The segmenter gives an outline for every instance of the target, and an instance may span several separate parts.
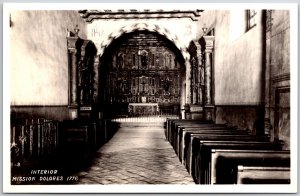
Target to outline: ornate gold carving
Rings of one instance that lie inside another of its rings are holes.
[[[168,47],[165,41],[163,41],[156,35],[152,33],[147,34],[143,33],[137,33],[125,38],[125,43],[121,42],[120,46],[116,52],[112,53],[112,63],[107,75],[107,80],[106,99],[111,102],[118,103],[140,102],[145,101],[151,103],[159,102],[160,103],[179,103],[180,99],[180,82],[181,84],[180,75],[181,75],[179,66],[175,67],[175,64],[179,64],[175,59],[175,54]],[[123,58],[123,66],[116,66],[121,63],[117,60],[121,53],[127,56]],[[128,57],[128,56],[132,56],[132,58]]]

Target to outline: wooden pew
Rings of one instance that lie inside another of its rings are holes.
[[[209,133],[196,133],[192,131],[183,131],[182,143],[181,148],[181,153],[180,155],[182,160],[182,164],[184,164],[188,169],[190,172],[190,153],[191,155],[194,140],[211,140],[232,141],[269,141],[269,137],[264,136],[260,136],[250,135],[241,131],[242,132],[234,131],[229,131],[222,133],[219,131],[214,134],[214,130]]]
[[[241,130],[237,130],[233,128],[220,127],[216,127],[204,126],[202,127],[196,127],[198,128],[192,127],[192,128],[190,127],[180,128],[179,132],[177,136],[176,142],[177,150],[181,160],[182,151],[187,143],[189,143],[190,139],[190,134],[203,133],[209,133],[213,134],[224,133],[230,133],[240,135],[247,135],[248,133],[247,131]]]
[[[26,164],[27,166],[37,161],[41,162],[45,160],[49,160],[57,156],[58,154],[61,143],[60,136],[61,138],[61,125],[58,121],[54,120],[40,119],[17,119],[11,127],[11,161],[13,169],[16,165],[17,168],[22,167]]]
[[[181,143],[182,134],[183,130],[188,130],[186,129],[195,130],[208,130],[212,129],[221,130],[234,130],[234,128],[229,128],[225,125],[221,124],[184,124],[186,125],[181,125],[177,126],[175,132],[174,130],[172,141],[173,141],[172,145],[178,145],[176,144]]]
[[[233,184],[237,183],[237,173],[238,165],[251,166],[260,166],[283,167],[290,167],[290,151],[271,151],[261,150],[239,150],[217,149],[211,149],[211,163],[208,168],[210,179],[209,184]]]
[[[192,158],[190,167],[192,168],[191,173],[196,183],[203,184],[207,183],[207,181],[205,181],[209,175],[208,169],[207,169],[210,162],[210,156],[212,149],[227,149],[234,150],[232,149],[245,150],[281,150],[282,148],[282,143],[276,142],[277,143],[269,142],[247,141],[214,141],[204,140],[206,141],[201,140],[198,144],[194,143],[194,146],[193,151],[191,154]]]
[[[290,184],[290,167],[263,167],[251,166],[253,167],[239,165],[238,167],[237,180],[237,184]]]
[[[174,123],[179,122],[197,122],[201,120],[197,120],[191,119],[192,120],[184,119],[167,119],[166,125],[166,129],[169,129]]]
[[[169,135],[172,131],[173,129],[174,131],[178,123],[179,124],[183,124],[181,123],[186,124],[186,123],[197,124],[212,124],[214,123],[198,120],[191,120],[183,119],[185,120],[179,119],[175,119],[171,120],[168,120],[167,124],[166,137],[169,141],[170,135]]]
[[[166,128],[166,132],[165,132],[167,140],[169,137],[168,135],[175,123],[180,122],[199,122],[199,120],[194,120],[178,119],[167,119]]]
[[[213,124],[202,122],[184,122],[186,123],[181,122],[179,123],[175,123],[172,129],[170,130],[169,135],[168,141],[170,142],[173,147],[177,142],[178,134],[180,134],[180,130],[184,128],[190,128],[213,129],[213,128],[218,129],[227,129],[229,128],[225,126],[227,125],[221,124]]]
[[[205,124],[205,125],[209,124],[213,126],[215,125],[211,123],[207,123],[202,121],[187,121],[185,122],[173,122],[170,127],[167,134],[168,137],[167,138],[168,141],[172,141],[174,138],[174,133],[176,130],[178,126],[182,126],[190,124],[193,124],[195,126],[200,125],[198,126]]]
[[[220,125],[202,124],[196,124],[198,125],[192,124],[194,125],[190,127],[189,125],[181,125],[177,126],[175,130],[173,130],[171,134],[170,141],[169,141],[175,150],[176,151],[177,151],[176,147],[178,147],[177,145],[181,139],[182,134],[182,130],[184,129],[205,130],[213,129],[222,130],[228,129],[227,127]]]
[[[183,162],[182,159],[184,152],[185,147],[190,141],[190,134],[203,134],[218,135],[222,134],[237,135],[245,135],[249,134],[247,132],[238,130],[221,128],[212,128],[206,127],[204,128],[185,128],[181,130],[181,134],[178,135],[177,144],[176,143],[177,147],[178,156],[181,162]]]

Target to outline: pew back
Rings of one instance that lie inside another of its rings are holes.
[[[209,166],[211,157],[211,151],[214,149],[245,150],[280,150],[282,149],[282,145],[281,143],[250,141],[211,141],[207,140],[205,141],[200,141],[200,143],[194,146],[191,158],[191,163],[192,173],[196,183],[204,184],[209,182],[210,176],[210,170]]]
[[[188,129],[184,129],[182,135],[183,136],[179,135],[177,141],[177,150],[179,158],[182,162],[182,155],[184,154],[184,150],[186,146],[188,146],[191,140],[191,134],[199,134],[211,136],[214,135],[246,135],[248,134],[242,131],[235,130],[219,129],[214,129],[206,130],[194,129],[190,130]]]
[[[288,167],[265,167],[251,166],[253,167],[239,165],[238,168],[237,180],[237,184],[289,184],[290,182],[290,168]]]
[[[238,165],[253,166],[262,166],[283,167],[290,167],[290,151],[275,151],[269,150],[271,151],[261,150],[238,150],[216,149],[211,149],[211,184],[233,184],[237,183],[237,169]]]

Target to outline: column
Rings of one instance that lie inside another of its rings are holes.
[[[211,84],[212,78],[212,66],[211,68],[213,46],[214,44],[214,36],[203,36],[203,37],[205,41],[205,109],[204,107],[205,113],[205,119],[211,121],[209,120],[213,120],[213,113],[214,107],[212,104],[212,82]]]
[[[186,79],[185,77],[187,76],[183,75],[180,85],[180,86],[182,90],[181,89],[180,102],[181,118],[184,119],[185,119],[185,112],[184,108],[186,101]]]
[[[205,85],[206,89],[205,93],[206,103],[205,105],[211,105],[211,72],[210,55],[211,53],[206,50],[205,53],[206,62],[205,65]]]
[[[265,64],[263,59],[262,60],[262,67],[264,67],[264,63],[265,65],[264,77],[265,84],[264,95],[265,95],[264,99],[265,105],[264,128],[264,134],[270,136],[271,141],[274,141],[274,115],[272,115],[271,99],[272,97],[272,81],[271,83],[272,63],[273,63],[271,57],[273,56],[271,48],[272,46],[272,41],[271,37],[272,33],[272,10],[267,10],[262,13],[261,18],[262,16],[261,20],[263,20],[263,14],[266,18],[265,27],[261,28],[261,35],[265,34],[264,41],[265,39],[265,44],[263,48],[264,51],[265,49],[265,55],[261,55],[264,59],[265,57]],[[260,24],[264,24],[263,22]]]
[[[204,67],[202,61],[202,53],[201,46],[200,44],[196,42],[196,44],[195,44],[197,48],[196,53],[197,57],[197,61],[198,67],[197,66],[198,76],[197,74],[198,78],[197,89],[198,90],[197,97],[197,104],[202,105],[204,105],[203,100],[203,93],[202,89],[204,85]]]
[[[68,58],[69,78],[68,84],[69,86],[69,96],[68,101],[69,115],[69,119],[74,119],[78,117],[78,89],[77,91],[78,83],[78,76],[77,59],[76,52],[77,54],[76,45],[76,44],[79,38],[77,37],[67,37]]]
[[[76,50],[74,49],[69,49],[70,61],[70,101],[69,105],[78,105],[77,88],[77,73],[76,56]]]
[[[185,119],[190,119],[190,112],[191,96],[191,76],[192,78],[191,72],[192,68],[191,70],[191,65],[190,61],[186,59],[186,81],[185,88],[186,92],[185,97],[186,101],[185,99],[184,109],[185,115]]]
[[[100,58],[96,57],[94,62],[93,71],[94,75],[93,82],[93,87],[94,91],[92,95],[93,101],[95,103],[99,102],[98,101],[98,92],[97,94],[99,87],[99,75],[98,71],[99,63],[99,59]]]
[[[197,75],[198,73],[197,68],[197,64],[195,59],[193,56],[191,63],[192,63],[191,67],[192,67],[191,71],[192,79],[192,87],[191,85],[192,90],[191,95],[192,93],[191,98],[191,103],[193,104],[197,104],[197,99],[198,95],[197,86],[198,82],[197,82],[198,80]]]
[[[189,61],[188,60],[184,61],[186,62],[186,104],[191,104],[191,65]]]

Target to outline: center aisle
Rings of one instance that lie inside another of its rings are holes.
[[[193,180],[184,167],[179,161],[174,151],[170,145],[166,140],[164,134],[164,129],[161,123],[127,123],[121,123],[121,126],[113,138],[100,149],[96,154],[91,166],[77,174],[79,178],[78,184],[195,184]]]

